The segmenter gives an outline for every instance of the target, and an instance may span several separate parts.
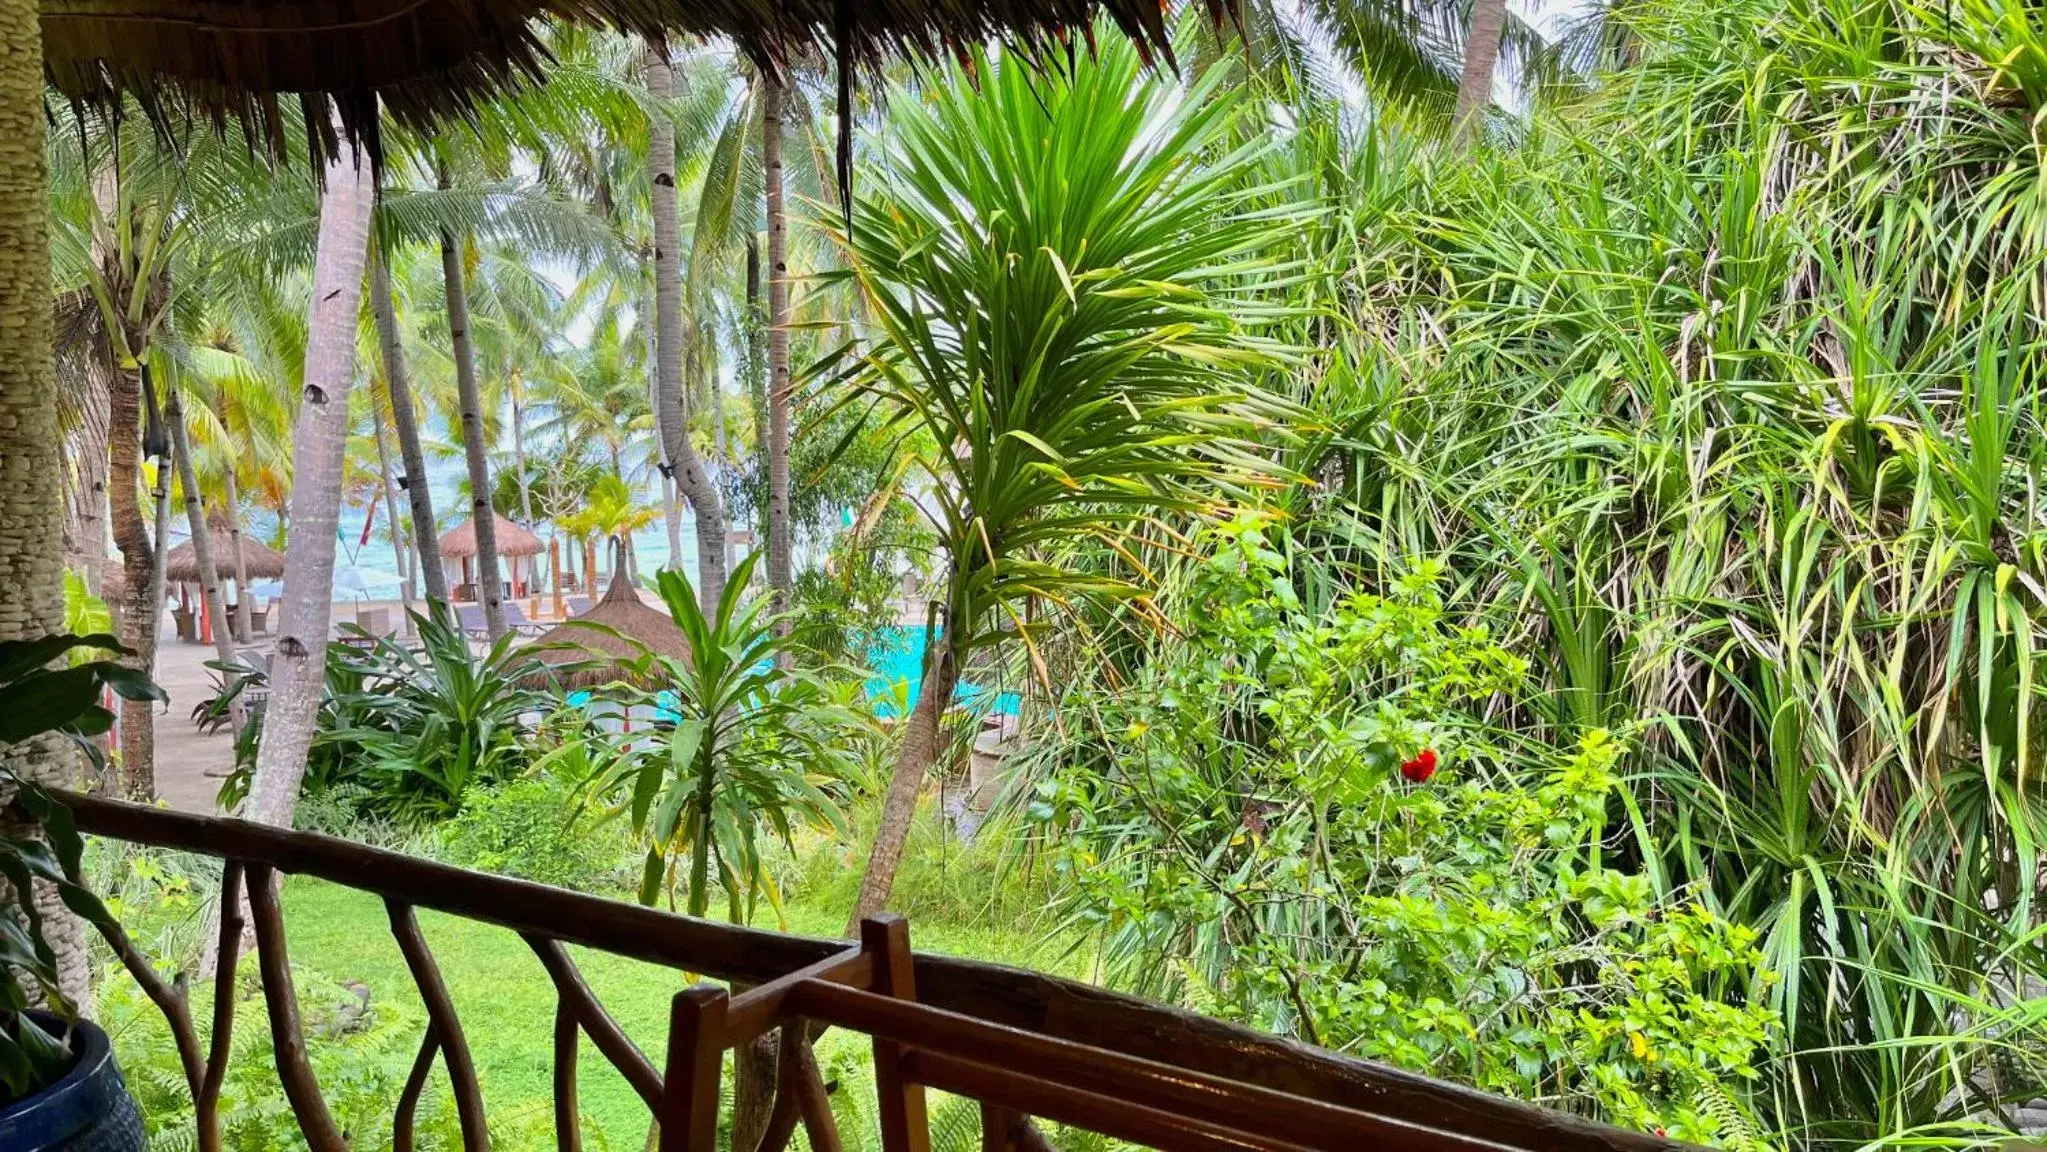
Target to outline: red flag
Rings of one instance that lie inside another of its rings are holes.
[[[358,551],[369,542],[371,534],[377,506],[374,500],[368,504],[365,520],[358,543]]]

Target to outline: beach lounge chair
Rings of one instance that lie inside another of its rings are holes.
[[[506,599],[501,605],[504,621],[507,627],[517,633],[524,635],[537,635],[543,630],[543,626],[532,621],[525,613],[520,601],[515,599]]]
[[[463,631],[472,638],[488,638],[488,626],[483,607],[478,604],[457,604],[455,608]]]
[[[572,618],[580,616],[590,611],[591,601],[587,596],[572,596],[567,599],[566,606],[567,617]]]

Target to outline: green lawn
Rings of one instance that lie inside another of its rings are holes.
[[[555,991],[530,949],[510,931],[422,909],[421,926],[447,982],[477,1062],[493,1125],[547,1132],[551,1114],[551,1065]],[[358,981],[369,987],[372,1011],[399,1011],[407,1021],[423,1021],[423,1009],[377,897],[318,880],[292,878],[283,896],[293,968],[342,983]],[[576,948],[573,954],[591,986],[623,1029],[659,1064],[670,997],[686,980],[674,970]],[[919,949],[1073,972],[1075,968],[1052,934],[969,926],[928,915],[913,918],[913,939]],[[579,1063],[581,1102],[592,1147],[638,1148],[648,1119],[636,1095],[585,1038]],[[833,936],[844,926],[843,903],[795,899],[788,904],[789,930],[810,935]],[[162,1035],[163,1026],[152,1009],[115,1019],[117,1052]],[[416,1033],[381,1057],[394,1083],[401,1078],[416,1045]],[[241,1006],[237,1030],[246,1040],[267,1027],[259,998]],[[820,1056],[829,1065],[835,1052],[856,1043],[851,1036],[828,1035]],[[194,1011],[203,1035],[208,1011],[206,989],[194,988]],[[333,987],[307,981],[299,989],[312,1012],[312,995],[334,996]],[[423,1112],[430,1111],[446,1083],[439,1071]],[[333,1042],[316,1036],[311,1046]],[[761,926],[775,927],[771,913]],[[196,903],[184,913],[198,917]]]

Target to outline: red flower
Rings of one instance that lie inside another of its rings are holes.
[[[1400,766],[1401,773],[1407,781],[1417,784],[1426,783],[1436,771],[1438,762],[1436,753],[1431,749],[1424,748],[1415,758],[1403,762]]]
[[[1652,1129],[1654,1135],[1660,1138],[1667,1138],[1667,1133],[1664,1127],[1659,1126]]]

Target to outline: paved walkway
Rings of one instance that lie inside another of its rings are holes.
[[[202,734],[190,718],[193,707],[215,694],[215,672],[204,664],[216,656],[213,646],[183,642],[168,630],[160,639],[154,676],[170,698],[167,709],[157,712],[154,725],[156,750],[155,772],[158,795],[174,810],[205,814],[216,812],[215,798],[225,773],[232,768],[234,736],[225,725],[212,734]]]

